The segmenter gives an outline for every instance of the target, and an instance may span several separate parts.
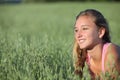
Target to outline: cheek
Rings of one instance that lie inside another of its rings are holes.
[[[77,34],[74,34],[75,40],[77,38]]]
[[[74,34],[75,41],[76,40],[78,39],[76,34]]]
[[[75,38],[77,39],[79,35],[79,33],[74,33]]]
[[[97,32],[93,31],[91,33],[90,31],[87,35],[88,38],[93,38],[91,39],[99,38],[99,36]]]
[[[99,37],[98,33],[92,33],[91,35],[92,37],[91,38],[94,42],[98,41]]]

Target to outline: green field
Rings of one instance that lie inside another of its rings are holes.
[[[111,32],[112,42],[116,43],[116,44],[120,45],[120,31],[119,33],[120,28],[119,24],[120,20],[120,3],[114,3],[116,2],[110,3],[105,2],[103,3],[92,3],[90,2],[86,3],[74,2],[76,3],[64,2],[66,3],[60,2],[62,3],[56,3],[24,4],[13,4],[15,5],[10,4],[6,4],[4,5],[0,4],[0,80],[78,80],[78,77],[74,75],[73,71],[72,56],[73,38],[73,29],[76,15],[82,10],[89,8],[92,8],[100,10],[107,19],[109,23]],[[86,75],[85,73],[86,79],[86,80],[90,80],[87,73]]]

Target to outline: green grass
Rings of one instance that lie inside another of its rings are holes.
[[[31,4],[5,5],[0,5],[0,80],[78,80],[78,77],[74,75],[73,71],[72,58],[73,35],[73,29],[75,18],[75,17],[80,11],[88,8],[92,8],[100,10],[104,15],[107,19],[110,24],[112,40],[115,43],[120,45],[120,39],[119,41],[120,36],[119,34],[120,26],[119,28],[120,17],[119,19],[120,9],[119,11],[120,4],[118,3],[81,3],[79,2],[73,3],[65,2],[67,3],[60,2],[62,3],[49,3]],[[86,77],[89,74],[85,74]]]

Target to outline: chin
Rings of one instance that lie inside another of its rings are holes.
[[[80,46],[80,49],[85,49],[87,47],[83,46]]]
[[[80,49],[86,49],[90,46],[89,45],[83,44],[78,46],[80,46]]]

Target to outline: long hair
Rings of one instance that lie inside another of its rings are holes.
[[[109,31],[109,26],[106,20],[102,14],[98,11],[93,9],[88,9],[84,11],[82,11],[76,16],[76,20],[81,16],[89,16],[93,18],[94,18],[94,22],[98,28],[98,29],[102,27],[105,28],[105,33],[103,37],[102,38],[103,43],[110,42],[111,42]],[[73,54],[73,60],[74,60],[73,64],[74,62],[75,74],[77,74],[82,77],[84,65],[85,65],[86,57],[87,55],[86,50],[84,50],[80,49],[80,48],[76,40],[77,39],[74,39]]]

